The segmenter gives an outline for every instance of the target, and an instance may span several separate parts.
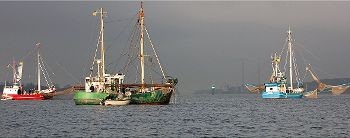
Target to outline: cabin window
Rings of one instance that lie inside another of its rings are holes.
[[[272,92],[275,91],[276,88],[272,87],[266,87],[266,91],[268,92]]]

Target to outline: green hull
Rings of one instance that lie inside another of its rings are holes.
[[[155,104],[164,105],[169,104],[171,96],[173,91],[172,90],[168,91],[160,90],[156,90],[152,91],[143,93],[139,93],[133,94],[131,96],[131,100],[130,104]]]
[[[100,105],[101,101],[105,99],[109,94],[100,92],[89,92],[81,91],[77,91],[76,93],[75,91],[74,97],[75,98],[73,98],[76,105]]]

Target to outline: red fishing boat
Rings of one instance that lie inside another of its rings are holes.
[[[34,93],[36,94],[3,94],[2,97],[1,101],[2,100],[44,100],[44,96],[43,95],[39,93]]]
[[[24,91],[21,85],[22,70],[23,66],[23,62],[19,62],[19,64],[16,64],[15,61],[11,67],[13,68],[13,82],[12,86],[6,86],[6,83],[3,90],[2,99],[0,100],[41,100],[43,99],[43,95],[38,93],[31,93]]]
[[[12,86],[7,86],[6,83],[4,88],[1,100],[38,100],[51,99],[55,93],[56,90],[50,79],[47,79],[49,75],[48,74],[44,74],[48,88],[43,90],[41,88],[40,79],[41,73],[47,73],[47,71],[40,71],[44,68],[44,64],[41,57],[39,53],[39,47],[40,43],[37,44],[38,48],[38,56],[37,54],[38,61],[38,86],[36,90],[32,89],[28,91],[25,91],[22,86],[21,82],[23,69],[23,62],[18,62],[20,63],[13,62],[13,65],[8,65],[8,67],[11,67],[13,71],[13,82]]]

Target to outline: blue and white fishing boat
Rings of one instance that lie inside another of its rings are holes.
[[[298,69],[297,71],[295,60],[293,47],[292,40],[292,33],[289,26],[289,30],[287,32],[288,35],[287,40],[288,48],[286,54],[286,61],[289,65],[288,67],[289,71],[289,75],[288,77],[289,81],[287,84],[287,78],[285,74],[286,70],[286,68],[284,72],[281,71],[279,66],[281,61],[281,55],[279,55],[275,54],[272,58],[272,66],[273,72],[270,78],[269,82],[264,84],[265,88],[265,89],[262,93],[262,98],[282,98],[280,99],[289,98],[302,98],[303,96],[304,89],[299,77],[298,76]],[[297,86],[293,88],[293,74],[295,71],[296,75],[295,79],[297,82]],[[283,51],[283,49],[281,53],[282,55]]]

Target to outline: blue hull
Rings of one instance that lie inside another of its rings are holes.
[[[292,93],[276,92],[263,92],[262,94],[262,98],[267,98],[282,99],[292,98],[295,99],[299,99],[303,97],[303,94],[301,93]]]

